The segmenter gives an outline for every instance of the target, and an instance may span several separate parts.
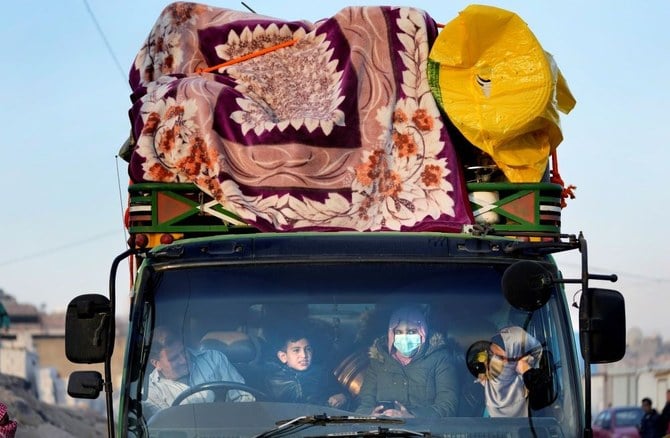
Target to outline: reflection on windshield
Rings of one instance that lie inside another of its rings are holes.
[[[501,420],[493,417],[486,407],[485,384],[466,362],[467,349],[477,341],[489,341],[505,326],[525,327],[528,334],[556,365],[565,355],[554,297],[546,307],[532,314],[511,309],[500,292],[501,269],[489,266],[413,265],[372,263],[352,264],[274,266],[243,266],[167,271],[160,274],[153,291],[144,298],[154,297],[154,318],[147,318],[146,337],[151,337],[151,347],[141,370],[134,374],[141,376],[136,396],[149,430],[213,428],[236,430],[241,436],[251,436],[273,428],[276,421],[318,414],[371,416],[394,418],[435,430],[459,427],[453,420],[460,418],[485,432]],[[559,392],[550,405],[536,410],[522,409],[521,418],[530,413],[535,425],[559,432],[555,436],[572,436],[577,402],[574,395],[559,390],[565,369],[560,366],[553,382]],[[528,428],[528,418],[514,420],[522,427]],[[517,363],[511,354],[506,363]],[[488,355],[481,362],[488,368]],[[259,403],[265,404],[261,414]]]

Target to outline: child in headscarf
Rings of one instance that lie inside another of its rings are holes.
[[[489,417],[523,417],[528,416],[529,402],[529,390],[533,390],[532,386],[537,379],[533,371],[538,364],[542,354],[542,347],[539,341],[519,326],[511,326],[502,329],[491,340],[488,363],[486,374],[479,380],[485,387],[486,407]]]
[[[448,417],[456,414],[458,405],[458,385],[455,367],[446,347],[445,339],[438,333],[429,334],[429,329],[424,315],[420,307],[408,306],[396,310],[389,319],[387,334],[375,340],[369,351],[370,365],[366,371],[360,393],[360,404],[356,412],[375,416],[382,415],[392,417]]]

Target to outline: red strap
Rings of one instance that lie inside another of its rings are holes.
[[[251,53],[244,55],[214,66],[205,68],[196,68],[196,73],[208,73],[217,70],[221,68],[239,63],[271,52],[285,47],[291,46],[298,42],[298,39],[293,39],[291,40],[285,41],[276,45],[255,51]]]
[[[564,182],[560,175],[558,168],[558,161],[557,156],[556,149],[553,149],[551,154],[552,160],[552,168],[550,182],[561,185],[562,189],[561,200],[561,207],[564,208],[568,205],[567,204],[566,200],[569,196],[570,199],[575,199],[574,191],[577,187],[573,185],[569,185],[566,187]]]

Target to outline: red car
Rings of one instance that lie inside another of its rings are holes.
[[[596,416],[593,422],[593,438],[639,438],[638,426],[644,413],[640,407],[634,406],[627,406],[623,407],[614,407],[603,410]]]

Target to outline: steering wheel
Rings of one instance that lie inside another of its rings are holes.
[[[196,393],[211,390],[216,393],[221,392],[224,388],[226,393],[230,390],[238,390],[250,393],[258,400],[265,400],[268,398],[266,394],[259,390],[242,383],[227,381],[216,381],[212,382],[207,382],[190,387],[179,394],[172,403],[171,406],[178,406],[183,400]]]

